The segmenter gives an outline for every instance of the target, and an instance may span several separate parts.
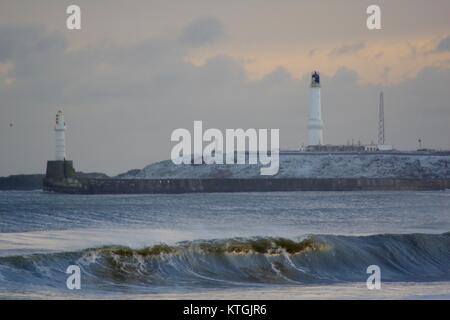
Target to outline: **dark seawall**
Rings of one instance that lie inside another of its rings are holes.
[[[0,190],[32,190],[41,189],[42,187],[44,176],[43,174],[24,174],[20,175],[13,175],[6,177],[0,177]]]
[[[321,179],[311,178],[301,179],[297,178],[287,179],[270,179],[259,178],[255,179],[89,179],[69,182],[44,180],[44,190],[65,193],[98,194],[125,194],[180,193],[223,192],[263,192],[286,191],[356,191],[389,190],[395,191],[406,190],[412,191],[417,190],[441,190],[450,189],[450,179],[409,179],[387,178],[376,179],[372,178],[335,178]]]

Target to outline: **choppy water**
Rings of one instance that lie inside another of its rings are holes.
[[[336,298],[367,298],[450,297],[450,192],[311,192],[161,195],[61,195],[38,191],[26,192],[0,192],[0,297],[7,298],[69,297],[74,298],[138,298],[179,297],[183,298],[212,297],[240,298],[244,297],[285,298],[319,297]],[[381,267],[383,289],[371,297],[365,287],[367,266],[374,264]],[[66,288],[66,268],[73,263],[81,268],[82,290],[71,291]]]

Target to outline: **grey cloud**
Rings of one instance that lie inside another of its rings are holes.
[[[374,55],[374,59],[379,59],[383,57],[384,55],[384,53],[382,52],[380,52]]]
[[[315,55],[319,52],[319,49],[318,48],[314,48],[310,50],[309,51],[308,55],[311,57],[313,57]]]
[[[446,52],[450,51],[450,35],[440,41],[437,46],[436,49],[436,51],[442,52]]]
[[[331,56],[339,56],[357,53],[365,48],[365,44],[363,43],[356,43],[354,44],[344,45],[333,49],[330,53]]]
[[[13,58],[24,57],[28,57],[37,54],[46,54],[57,53],[66,50],[67,46],[67,41],[60,35],[47,33],[43,27],[37,25],[29,26],[14,26],[2,25],[0,28],[0,62],[5,62]]]
[[[224,28],[221,22],[217,19],[210,17],[201,17],[203,18],[198,18],[190,23],[184,30],[181,36],[181,41],[189,45],[196,46],[200,46],[209,45],[214,43],[224,38],[225,34]]]

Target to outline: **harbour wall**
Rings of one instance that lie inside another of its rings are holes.
[[[44,179],[44,190],[65,193],[94,194],[162,194],[224,192],[264,192],[287,191],[371,191],[375,190],[398,191],[417,191],[450,189],[450,179],[411,179],[389,178],[280,178],[229,179],[222,178],[215,178],[211,179],[90,179],[80,180],[66,179],[62,180]]]

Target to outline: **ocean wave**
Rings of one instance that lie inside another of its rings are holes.
[[[172,287],[222,287],[273,284],[300,284],[354,282],[365,282],[368,276],[366,270],[369,265],[378,265],[381,269],[382,281],[450,281],[450,232],[442,234],[408,234],[398,235],[388,234],[365,236],[312,235],[302,239],[263,237],[186,241],[172,245],[162,244],[141,248],[132,248],[124,246],[111,246],[85,249],[81,251],[9,256],[0,258],[0,279],[5,286],[15,287],[19,284],[26,284],[59,287],[65,287],[66,271],[67,266],[75,264],[81,267],[84,287],[111,289],[125,287],[155,290]]]

